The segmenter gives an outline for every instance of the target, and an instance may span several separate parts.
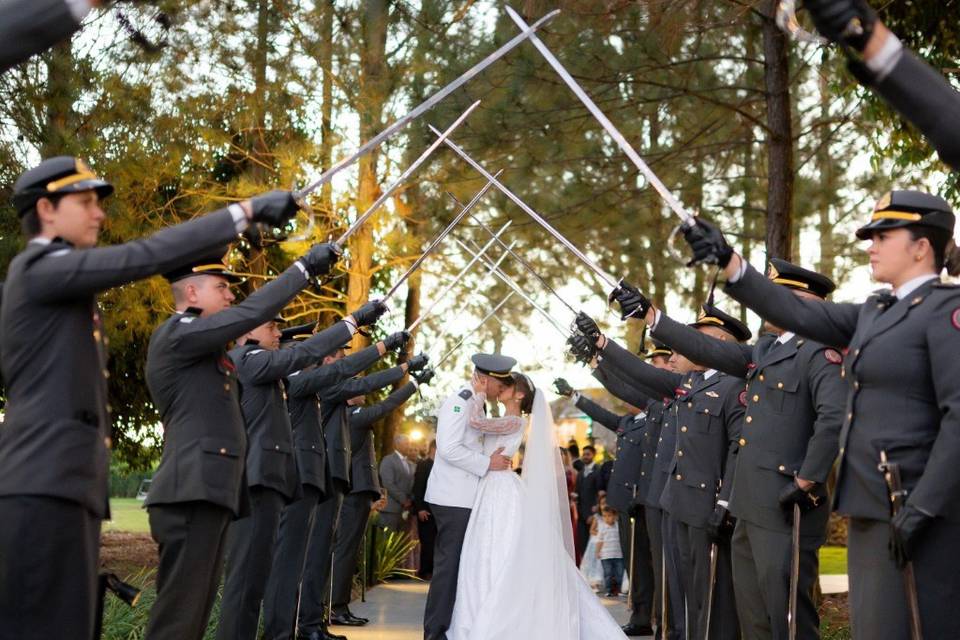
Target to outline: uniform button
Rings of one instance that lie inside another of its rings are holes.
[[[681,428],[681,432],[686,433],[688,429],[687,426],[682,426]]]
[[[227,383],[225,383],[224,386],[225,391],[229,391],[230,389],[230,385]]]
[[[99,341],[101,339],[101,335],[99,331],[100,330],[94,330],[93,333],[93,337],[95,341]]]
[[[783,384],[782,382],[778,382],[778,386],[777,384],[778,389],[782,389],[784,385]]]
[[[227,452],[228,451],[224,448],[220,448],[219,452],[221,455],[225,455]]]
[[[108,403],[106,406],[106,409],[108,413],[113,412],[112,405]]]
[[[275,450],[279,450],[279,445],[275,445]]]
[[[779,471],[782,472],[786,469],[784,465],[779,465],[778,468]]]
[[[701,483],[700,486],[701,489],[704,489],[706,487],[705,483]]]
[[[841,447],[839,451],[840,454],[843,455],[845,451],[845,448],[843,447]]]
[[[847,415],[847,420],[852,420],[853,414],[854,413],[850,412]]]
[[[759,395],[757,395],[755,394],[752,399],[754,403],[759,402]]]
[[[842,368],[841,371],[841,378],[845,378],[845,369]]]
[[[676,480],[682,480],[682,475],[680,474],[678,474],[675,476]]]
[[[739,444],[740,446],[744,446],[748,443],[747,442],[745,438],[740,438],[739,440]]]
[[[654,456],[656,459],[658,456],[658,455],[656,452]]]
[[[112,439],[109,437],[104,437],[104,444],[107,449],[111,449],[112,447]]]
[[[854,385],[855,390],[859,390],[860,387],[859,382],[860,381],[856,381],[855,380]]]
[[[763,374],[760,374],[759,376],[759,380],[762,381],[765,379]]]
[[[644,453],[643,452],[642,457],[646,458],[644,457],[647,457],[647,455],[648,454]]]
[[[642,471],[641,474],[641,476],[645,476],[645,472]]]
[[[748,423],[752,423],[752,416],[747,416],[745,420]]]
[[[108,370],[107,369],[103,369],[102,372],[103,377],[106,379],[110,378],[110,374]]]
[[[662,442],[662,437],[659,437],[658,442]]]
[[[855,356],[859,355],[860,351],[860,349],[858,348],[854,350],[854,356]]]
[[[688,408],[692,408],[692,402],[688,402],[687,404]]]
[[[678,456],[681,457],[684,455],[682,450],[678,450]]]

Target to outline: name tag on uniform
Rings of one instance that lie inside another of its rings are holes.
[[[708,391],[707,390],[706,395],[713,398],[718,398],[719,396],[719,394],[713,391]]]

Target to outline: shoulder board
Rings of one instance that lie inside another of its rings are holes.
[[[184,323],[190,323],[197,318],[194,316],[189,316],[183,315],[179,318],[179,322]]]
[[[464,389],[457,395],[464,400],[468,400],[473,396],[473,392],[468,389]]]
[[[352,412],[353,415],[359,414],[362,411],[363,407],[356,407]]]
[[[260,353],[266,350],[262,349],[256,348],[258,349],[252,349],[243,354],[243,357],[245,357],[259,353]]]
[[[295,372],[288,374],[287,378],[290,378],[295,376],[300,375],[301,371],[295,371]]]
[[[939,282],[934,282],[931,286],[936,289],[956,289],[960,288],[960,284],[950,282],[942,281],[937,281]]]

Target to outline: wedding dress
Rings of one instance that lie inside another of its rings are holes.
[[[462,548],[456,603],[447,640],[609,640],[627,637],[583,578],[575,564],[567,488],[552,416],[543,393],[536,391],[521,476],[509,471],[490,472],[481,479]],[[518,450],[523,439],[524,419],[518,417],[484,418],[482,412],[484,397],[477,393],[468,420],[471,432],[484,439],[484,452],[489,455],[502,446],[509,457]]]

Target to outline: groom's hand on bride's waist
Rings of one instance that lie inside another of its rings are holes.
[[[511,470],[512,466],[512,459],[503,455],[504,447],[500,447],[491,454],[488,471]]]

